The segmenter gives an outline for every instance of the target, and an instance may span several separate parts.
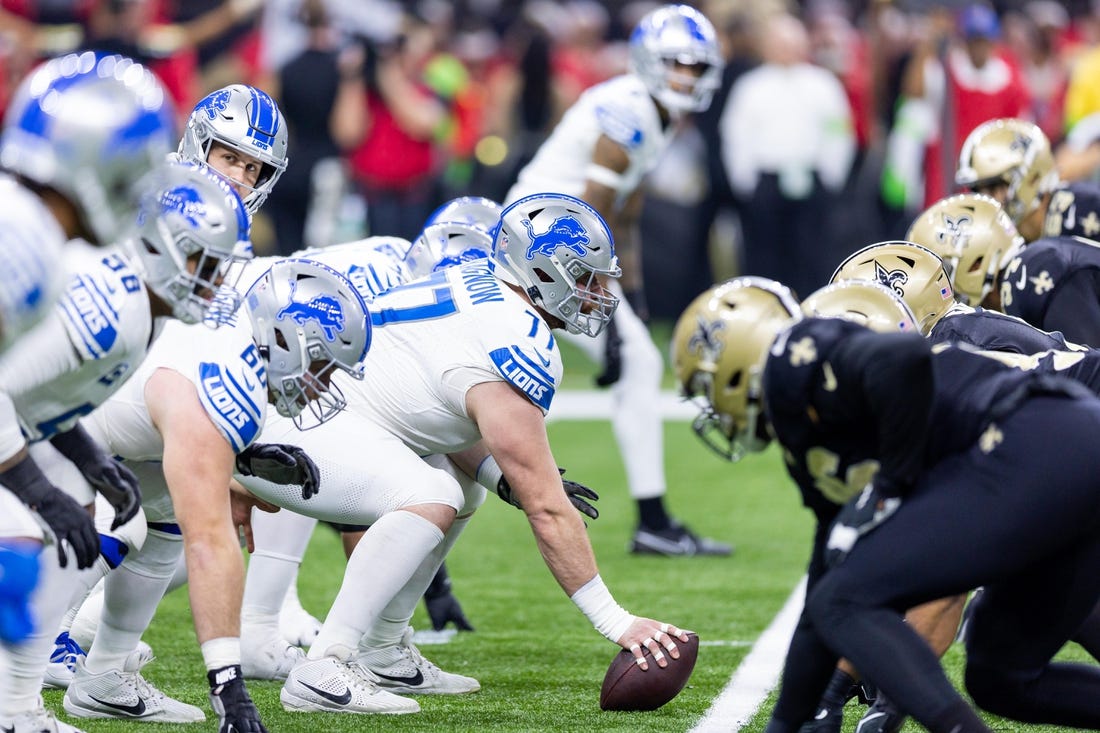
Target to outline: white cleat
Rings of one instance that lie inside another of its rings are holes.
[[[308,660],[293,668],[279,695],[284,709],[291,712],[326,712],[398,714],[419,712],[420,706],[416,701],[396,695],[380,688],[377,677],[356,661],[342,661],[334,656],[327,656],[317,660]],[[350,656],[350,651],[343,647],[338,647],[344,651]]]
[[[139,649],[130,655],[123,670],[111,670],[96,674],[89,672],[82,662],[78,663],[77,672],[64,697],[63,704],[65,711],[76,717],[121,719],[148,722],[181,723],[203,722],[206,718],[205,713],[198,707],[171,698],[144,679],[140,672],[141,666],[148,662]]]
[[[55,646],[52,652],[43,677],[43,688],[50,689],[67,689],[74,676],[78,660],[83,660],[86,656],[85,652],[70,636],[68,632],[61,632],[55,640]]]
[[[267,680],[285,680],[293,668],[306,659],[305,652],[299,647],[290,645],[280,636],[271,639],[269,634],[264,642],[259,640],[261,633],[251,633],[246,629],[242,629],[241,662],[244,679]]]
[[[0,730],[11,733],[84,733],[82,730],[64,722],[56,719],[52,712],[45,708],[40,697],[38,707],[34,710],[19,714],[11,718],[6,719],[0,718]]]
[[[480,691],[480,683],[473,678],[444,671],[423,656],[412,641],[413,628],[407,627],[399,644],[379,649],[361,651],[356,660],[378,677],[378,685],[391,692],[421,694],[463,694]]]

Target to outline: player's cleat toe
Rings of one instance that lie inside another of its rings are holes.
[[[55,640],[55,646],[43,677],[43,687],[53,689],[67,689],[74,676],[78,660],[86,658],[86,653],[70,636],[68,632],[61,632]]]
[[[463,694],[480,691],[480,683],[473,678],[444,671],[422,655],[412,641],[413,629],[408,627],[398,645],[361,652],[357,660],[377,677],[379,686],[391,692],[421,694]]]
[[[695,534],[682,525],[673,523],[668,529],[656,530],[640,527],[635,532],[629,549],[631,553],[670,556],[697,556],[701,555],[720,556],[729,556],[733,550],[731,545],[715,541]]]
[[[879,692],[874,702],[857,725],[855,729],[856,733],[898,733],[904,725],[906,718],[889,699]]]
[[[148,661],[141,654],[132,653],[122,670],[116,669],[94,674],[87,670],[82,661],[78,663],[76,672],[63,700],[64,709],[72,716],[84,718],[107,718],[137,720],[147,722],[182,723],[203,722],[206,718],[205,713],[198,707],[171,698],[144,679],[140,672],[141,667]]]
[[[82,730],[64,722],[56,719],[53,713],[45,708],[41,698],[38,699],[38,707],[34,710],[22,713],[10,718],[0,718],[0,731],[7,733],[84,733]]]
[[[299,647],[288,644],[280,635],[274,638],[267,637],[261,640],[258,634],[250,634],[247,629],[242,629],[241,661],[242,671],[245,679],[265,680],[285,680],[294,666],[305,660],[305,652]]]
[[[280,693],[280,699],[285,710],[292,712],[327,712],[395,714],[414,713],[420,710],[419,704],[414,700],[396,695],[379,687],[377,677],[356,661],[342,661],[331,655],[315,660],[306,660],[295,667],[289,675]]]

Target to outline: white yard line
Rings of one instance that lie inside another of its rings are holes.
[[[760,637],[721,693],[704,716],[689,733],[701,733],[738,731],[752,719],[779,679],[793,632],[802,609],[805,593],[806,579],[804,576],[788,598],[783,608]]]
[[[612,392],[605,390],[567,390],[558,392],[554,397],[547,420],[564,419],[579,420],[610,419],[612,404]],[[684,401],[678,394],[672,391],[661,392],[659,406],[663,419],[690,421],[698,414],[698,408],[689,402]]]

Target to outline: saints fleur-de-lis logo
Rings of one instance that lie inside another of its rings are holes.
[[[1034,294],[1041,295],[1053,289],[1054,283],[1047,270],[1043,270],[1038,276],[1034,277],[1028,278],[1034,287]]]
[[[797,367],[814,363],[817,359],[816,345],[812,337],[806,336],[799,340],[789,343],[788,348],[790,363],[792,366]]]
[[[710,320],[698,315],[695,329],[689,338],[687,346],[688,352],[698,355],[703,360],[712,361],[716,360],[724,345],[717,336],[724,328],[725,323],[715,320]]]
[[[938,233],[939,241],[955,249],[960,249],[966,245],[970,236],[970,226],[973,222],[973,218],[967,214],[962,214],[954,217],[945,213],[943,217],[942,227]]]
[[[1004,433],[994,424],[990,424],[980,437],[979,442],[980,450],[984,453],[989,454],[999,445],[1004,441]]]
[[[889,270],[877,260],[874,260],[874,267],[875,279],[882,284],[888,287],[900,296],[904,296],[904,291],[903,286],[908,282],[908,274],[902,270]]]

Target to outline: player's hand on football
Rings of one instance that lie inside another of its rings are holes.
[[[66,567],[68,561],[63,544],[68,542],[76,559],[78,569],[89,568],[95,561],[100,551],[100,540],[95,528],[94,520],[84,508],[60,489],[56,488],[42,496],[37,497],[31,506],[49,527],[55,536],[60,567]]]
[[[565,469],[559,468],[559,473],[563,475],[562,481],[564,490],[573,506],[581,513],[594,520],[598,518],[599,514],[598,510],[591,502],[598,501],[599,496],[595,491],[580,483],[564,478]]]
[[[255,476],[277,484],[296,484],[302,486],[302,499],[307,500],[319,492],[320,477],[318,467],[301,447],[285,444],[268,443],[251,445],[238,454],[236,460],[236,470],[244,476]]]
[[[644,670],[649,670],[649,664],[644,655],[643,647],[648,650],[659,667],[667,667],[669,658],[678,659],[680,654],[675,641],[687,642],[689,632],[670,624],[638,616],[617,643],[632,653],[637,664]]]
[[[826,544],[826,563],[830,566],[838,565],[845,560],[859,538],[874,530],[889,519],[900,507],[902,500],[898,497],[886,496],[877,491],[872,483],[867,485],[861,493],[843,506],[835,519]]]

